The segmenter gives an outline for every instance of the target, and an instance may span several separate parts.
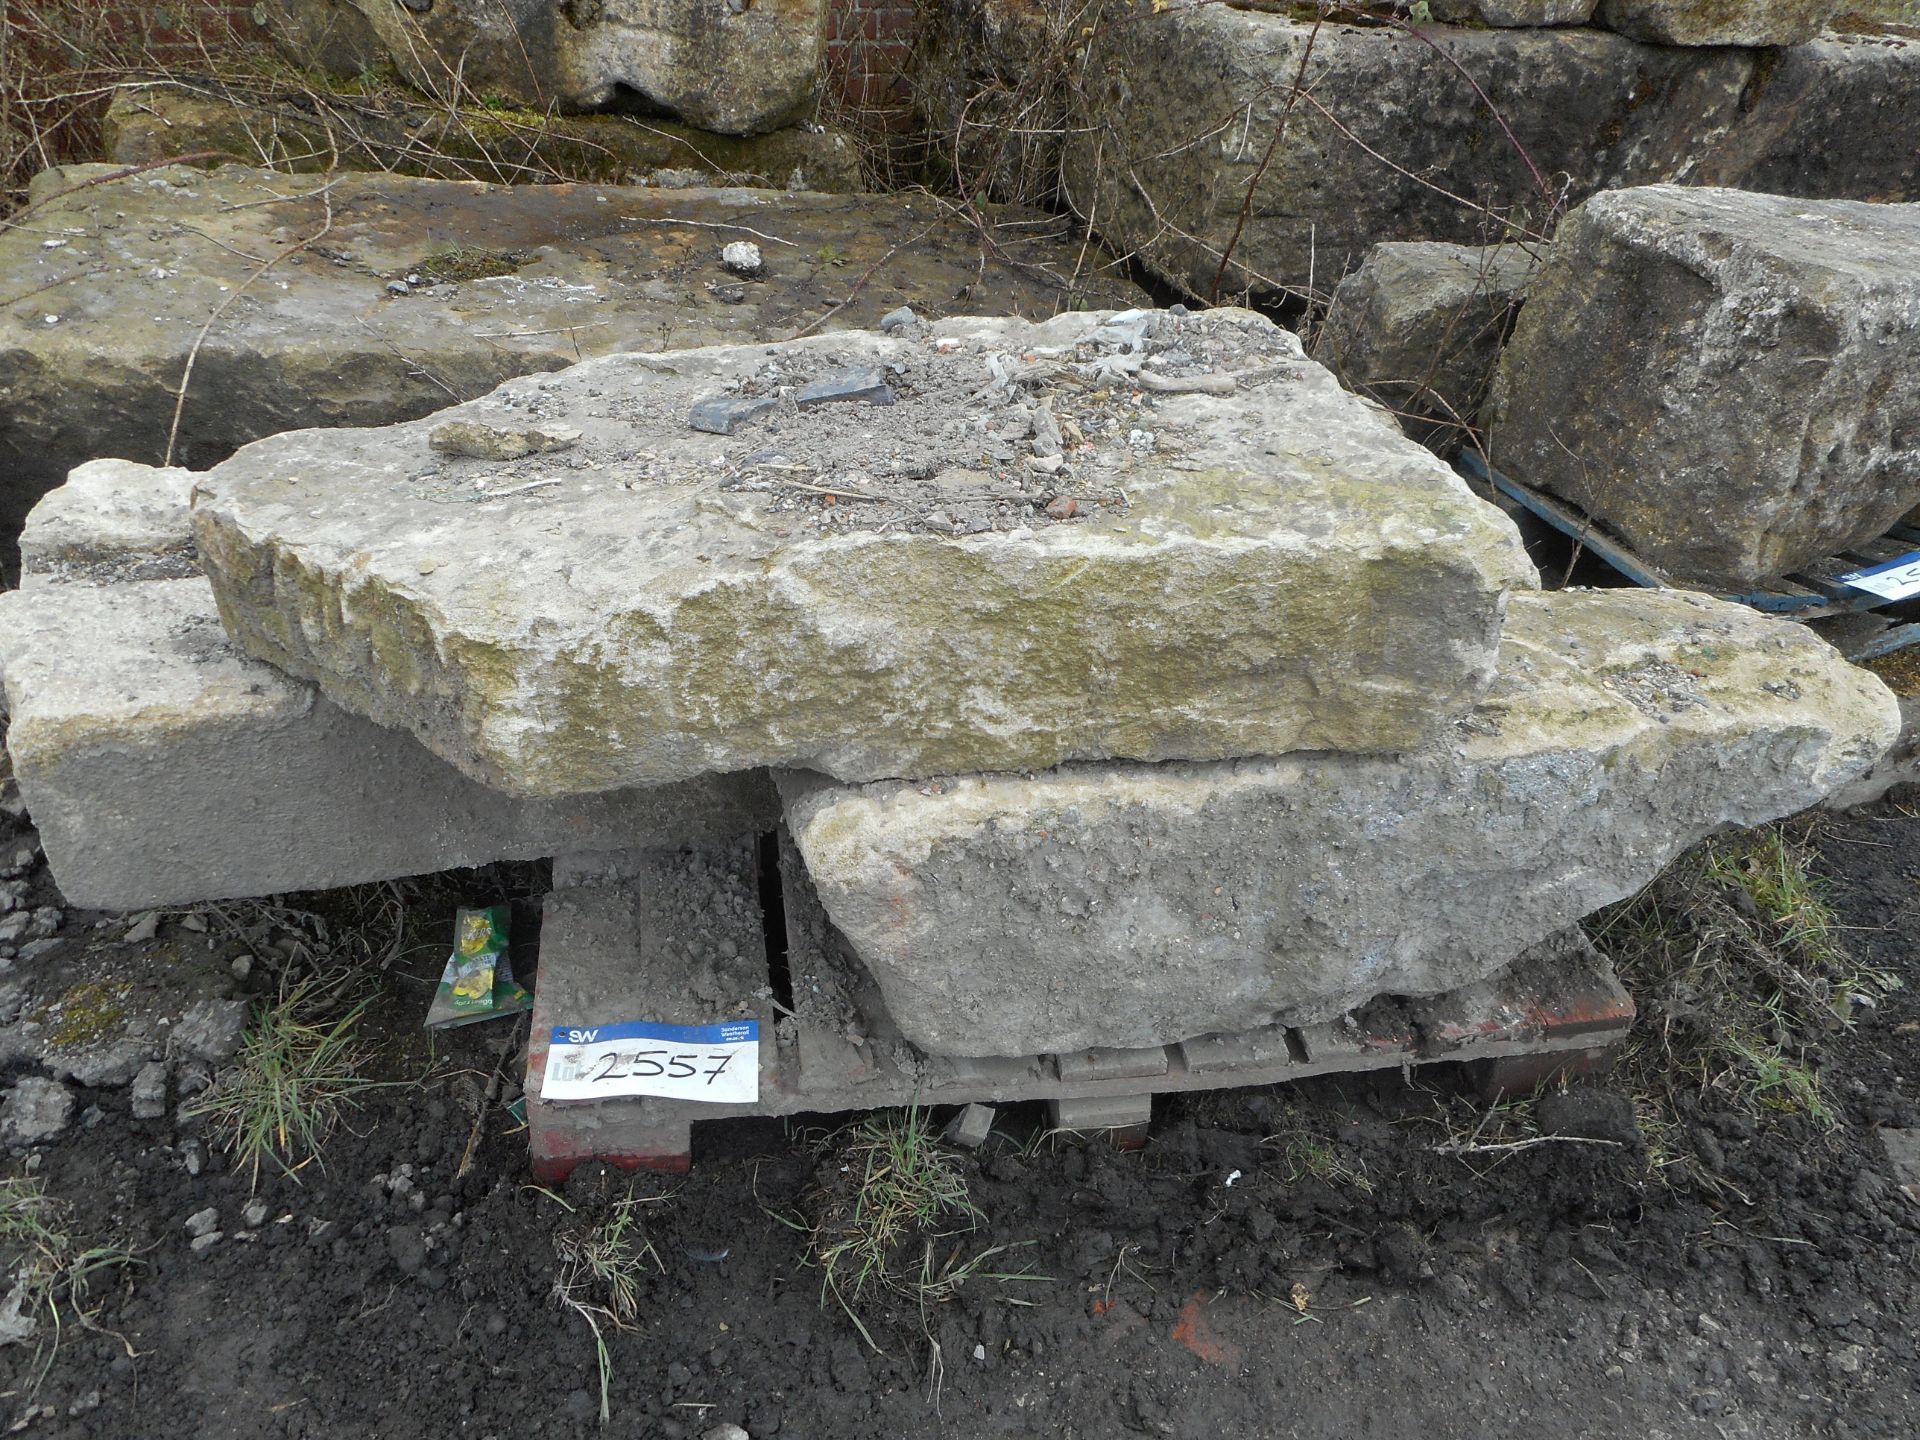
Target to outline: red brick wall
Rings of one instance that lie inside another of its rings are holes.
[[[904,115],[911,98],[905,71],[918,16],[912,0],[828,0],[828,76],[840,99],[850,109],[868,111],[896,111]]]

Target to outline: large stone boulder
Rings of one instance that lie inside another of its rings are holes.
[[[1437,240],[1475,244],[1545,232],[1560,209],[1605,188],[1712,177],[1713,181],[1843,198],[1920,198],[1911,135],[1920,123],[1920,46],[1884,36],[1852,36],[1786,50],[1652,45],[1591,27],[1528,29],[1346,25],[1182,0],[1140,4],[1109,10],[1089,40],[1084,70],[1056,45],[1035,63],[1086,78],[1067,91],[1071,102],[1037,122],[1070,135],[1059,171],[1064,197],[1108,239],[1173,284],[1204,298],[1327,288],[1379,240]],[[931,121],[991,149],[995,138],[962,125],[968,100],[950,84],[932,96]],[[964,8],[1018,13],[1008,0],[953,0]],[[943,31],[964,45],[970,30],[951,20]],[[956,58],[947,71],[972,73]]]
[[[180,474],[117,463],[85,468],[72,495],[55,490],[27,527],[25,589],[0,595],[0,690],[11,718],[6,749],[64,896],[83,907],[130,909],[319,888],[576,850],[618,849],[637,842],[672,845],[770,829],[777,815],[765,775],[711,776],[679,785],[559,800],[519,801],[475,784],[404,735],[343,712],[305,685],[235,651],[220,626],[211,588],[196,572]]]
[[[1471,247],[1435,242],[1388,242],[1377,246],[1338,285],[1313,353],[1355,391],[1371,395],[1400,416],[1404,427],[1424,442],[1437,437],[1456,439],[1475,419],[1520,296],[1537,263],[1538,249],[1517,246]]]
[[[1803,45],[1766,53],[1743,92],[1740,119],[1713,138],[1700,136],[1699,164],[1672,179],[1786,195],[1891,202],[1920,200],[1920,148],[1912,140],[1920,131],[1920,29],[1902,35],[1878,33],[1830,34]]]
[[[1569,216],[1536,279],[1499,369],[1490,447],[1494,463],[1522,481],[1570,500],[1681,583],[1742,590],[1882,533],[1920,501],[1920,206],[1801,200],[1716,189],[1648,187],[1596,197]]]
[[[1781,47],[1801,44],[1815,37],[1841,7],[1840,0],[1599,0],[1595,19],[1606,27],[1645,42],[1678,46],[1716,46]]]
[[[1203,297],[1329,284],[1379,241],[1427,239],[1477,244],[1544,231],[1562,186],[1577,199],[1606,184],[1666,178],[1709,136],[1733,121],[1752,63],[1746,54],[1647,47],[1598,30],[1437,28],[1419,31],[1303,21],[1209,4],[1177,4],[1156,15],[1135,9],[1104,25],[1095,39],[1087,115],[1062,171],[1074,207],[1165,278]]]
[[[257,443],[199,479],[194,529],[229,631],[248,652],[313,681],[345,708],[411,731],[477,780],[517,795],[561,795],[780,763],[854,779],[1039,767],[1077,758],[1177,759],[1321,748],[1392,752],[1418,743],[1476,700],[1488,681],[1507,591],[1537,583],[1512,524],[1303,354],[1296,338],[1254,313],[1223,309],[1194,317],[1149,311],[1063,315],[1045,323],[966,319],[902,332],[592,360],[428,420],[374,431],[298,432]],[[505,461],[448,455],[521,448],[537,430],[565,449]]]
[[[33,221],[0,233],[0,284],[17,299],[0,313],[0,557],[34,501],[82,462],[107,455],[156,465],[166,458],[177,392],[190,354],[195,362],[179,424],[173,463],[203,469],[259,437],[298,427],[387,424],[483,394],[510,376],[558,368],[594,354],[783,338],[810,327],[870,326],[901,303],[935,315],[956,307],[1043,317],[1075,302],[1131,304],[1140,292],[1088,265],[1071,284],[1079,251],[1032,228],[996,231],[992,241],[912,198],[553,185],[510,188],[374,174],[303,180],[232,165],[210,173],[176,166],[110,181],[111,166],[50,171],[35,182]],[[760,245],[765,265],[750,282],[723,267],[723,246],[736,240]],[[1023,212],[989,211],[992,222],[1032,218]]]
[[[911,1042],[936,1053],[996,1055],[1159,1044],[1209,1032],[1324,1021],[1379,994],[1432,995],[1482,978],[1594,909],[1634,893],[1688,845],[1724,826],[1753,824],[1806,806],[1869,766],[1896,734],[1898,711],[1885,686],[1800,627],[1685,592],[1611,591],[1516,595],[1493,690],[1433,748],[1396,759],[1320,754],[1208,764],[1071,766],[1051,773],[848,787],[805,776],[779,776],[790,829],[829,913],[879,982],[890,1017]]]
[[[407,5],[392,0],[269,0],[268,27],[289,56],[304,64],[365,62],[369,51],[380,54],[420,89],[443,100],[496,99],[541,109],[589,110],[614,103],[665,111],[704,129],[742,135],[770,130],[809,111],[819,86],[825,39],[822,0],[448,0]]]

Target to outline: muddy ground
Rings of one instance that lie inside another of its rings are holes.
[[[1817,860],[1856,954],[1908,983],[1821,1045],[1819,1074],[1835,1126],[1708,1092],[1668,1127],[1637,1131],[1631,1086],[1618,1077],[1494,1116],[1450,1067],[1160,1102],[1151,1142],[1138,1154],[1042,1132],[1040,1114],[1007,1109],[983,1152],[958,1157],[983,1221],[910,1250],[948,1275],[998,1246],[965,1283],[919,1306],[898,1295],[855,1307],[874,1344],[822,1292],[803,1226],[848,1180],[830,1117],[811,1130],[735,1121],[698,1134],[695,1172],[683,1179],[578,1176],[562,1195],[534,1186],[515,1119],[483,1090],[509,1039],[505,1022],[428,1038],[416,1028],[442,960],[451,899],[541,888],[536,867],[410,888],[419,946],[364,969],[373,1073],[396,1084],[366,1093],[317,1166],[259,1180],[257,1199],[196,1120],[132,1118],[127,1088],[79,1089],[76,1126],[58,1141],[4,1157],[4,1174],[41,1176],[86,1241],[126,1245],[138,1262],[95,1278],[91,1323],[0,1350],[1,1425],[38,1437],[697,1436],[726,1423],[761,1437],[948,1435],[1645,1436],[1912,1435],[1919,1424],[1920,1202],[1895,1177],[1876,1127],[1919,1127],[1920,813],[1885,805],[1820,825]],[[651,1253],[632,1330],[609,1332],[611,1422],[602,1428],[592,1331],[555,1301],[556,1243],[628,1196]],[[196,933],[169,916],[149,943],[206,959],[237,996],[270,997],[287,960],[271,926]],[[54,951],[16,963],[11,977],[53,990],[124,933],[130,921],[71,913]],[[212,1206],[221,1238],[194,1250],[186,1221]],[[479,1114],[481,1132],[469,1174],[455,1178]],[[521,903],[515,921],[526,940],[535,908]],[[42,867],[33,900],[53,899]]]

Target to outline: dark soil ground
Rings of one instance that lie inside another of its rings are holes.
[[[1161,1102],[1150,1144],[1138,1153],[1040,1132],[1040,1116],[1009,1109],[983,1152],[957,1157],[984,1222],[911,1248],[943,1271],[1004,1245],[945,1300],[872,1299],[856,1308],[879,1351],[823,1292],[803,1227],[844,1178],[832,1118],[810,1133],[744,1121],[707,1127],[690,1178],[580,1176],[560,1195],[532,1183],[518,1126],[501,1103],[478,1100],[503,1051],[507,1021],[428,1038],[417,1029],[443,954],[427,945],[366,976],[377,997],[365,1030],[393,1087],[367,1092],[316,1166],[259,1180],[266,1221],[248,1230],[249,1177],[212,1151],[201,1169],[193,1122],[132,1119],[126,1089],[80,1092],[87,1121],[46,1147],[5,1157],[5,1173],[40,1175],[86,1241],[127,1245],[138,1263],[95,1280],[93,1329],[69,1322],[50,1358],[27,1343],[0,1350],[1,1424],[40,1437],[695,1436],[731,1422],[754,1436],[1048,1435],[1279,1436],[1909,1436],[1919,1430],[1920,1203],[1896,1179],[1877,1128],[1920,1126],[1913,1089],[1920,1072],[1920,814],[1890,806],[1821,823],[1815,842],[1830,894],[1860,959],[1905,977],[1906,986],[1825,1042],[1817,1058],[1834,1128],[1709,1090],[1660,1125],[1624,1076],[1495,1115],[1449,1067]],[[601,1427],[595,1341],[585,1320],[555,1303],[556,1241],[628,1196],[651,1253],[632,1330],[609,1332],[611,1424]],[[96,916],[69,916],[63,951],[29,963],[53,975],[90,943]],[[271,996],[276,958],[265,945],[236,993]],[[212,1206],[224,1238],[196,1254],[184,1222]],[[1438,1147],[1553,1132],[1518,1148],[1457,1153]],[[451,922],[437,889],[417,903],[436,932]],[[482,1133],[470,1173],[455,1176],[479,1113]]]

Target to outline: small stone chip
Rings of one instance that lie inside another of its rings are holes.
[[[696,430],[719,435],[732,435],[741,425],[777,408],[777,401],[763,397],[716,396],[697,401],[689,415],[689,424]]]
[[[845,401],[862,402],[878,406],[891,406],[894,402],[894,393],[877,368],[857,368],[842,371],[802,387],[794,394],[797,408],[805,409],[822,404]]]
[[[751,242],[732,242],[723,247],[721,258],[723,266],[729,271],[744,278],[756,278],[762,274],[765,268],[764,257],[759,247]]]
[[[207,1207],[191,1215],[185,1222],[185,1228],[191,1236],[201,1237],[216,1232],[219,1221],[217,1207]]]

